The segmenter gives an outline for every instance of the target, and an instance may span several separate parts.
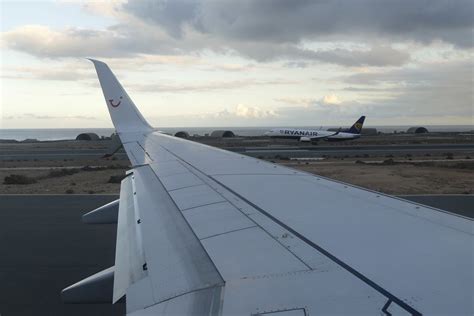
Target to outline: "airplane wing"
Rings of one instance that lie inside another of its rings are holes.
[[[114,302],[125,296],[128,315],[254,315],[285,316],[358,314],[363,315],[420,314],[473,315],[473,307],[473,223],[470,219],[322,177],[156,132],[146,122],[106,64],[93,60],[113,122],[133,166],[121,185],[113,292]]]

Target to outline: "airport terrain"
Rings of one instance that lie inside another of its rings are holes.
[[[248,137],[224,138],[196,137],[191,139],[210,145],[233,151],[341,181],[389,194],[472,194],[474,186],[474,140],[472,135],[449,133],[438,133],[427,135],[389,134],[363,137],[359,140],[334,144],[321,142],[315,146],[287,140],[273,140],[263,137]],[[104,154],[111,152],[113,146],[111,140],[91,141],[72,141],[65,141],[18,143],[0,143],[0,194],[118,194],[120,186],[120,179],[128,168],[129,162],[124,152],[120,151],[111,157],[103,158]],[[26,179],[27,184],[14,184],[15,180],[5,181],[10,175],[18,175]]]

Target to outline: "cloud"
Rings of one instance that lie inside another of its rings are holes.
[[[143,54],[156,55],[179,55],[202,54],[209,51],[219,54],[234,54],[258,61],[287,60],[289,66],[304,67],[308,60],[345,66],[400,66],[410,61],[410,52],[390,46],[392,42],[414,42],[429,43],[441,41],[463,47],[473,47],[472,33],[474,22],[472,11],[472,2],[468,0],[449,1],[445,0],[381,2],[376,0],[334,1],[313,1],[297,0],[289,2],[284,0],[238,1],[222,0],[218,1],[208,0],[197,1],[191,0],[162,1],[152,0],[134,0],[136,1],[103,3],[98,6],[89,1],[85,6],[88,10],[114,17],[118,23],[104,29],[92,29],[70,28],[55,30],[39,25],[26,25],[4,32],[2,36],[3,46],[36,56],[51,58],[74,57],[129,57]],[[364,43],[365,48],[345,47],[333,47],[334,43],[349,43]]]
[[[242,56],[261,62],[265,62],[282,59],[283,60],[295,60],[285,64],[291,67],[303,67],[308,65],[307,61],[321,62],[346,66],[398,66],[402,65],[410,60],[410,55],[406,52],[391,47],[386,45],[376,45],[365,49],[347,48],[337,48],[333,49],[327,48],[315,50],[315,49],[302,48],[296,45],[285,43],[261,42],[256,43],[252,42],[230,42],[226,44],[230,51]]]
[[[30,67],[2,68],[2,78],[49,80],[88,80],[96,77],[89,63],[81,67],[70,58],[95,57],[106,59],[112,68],[132,70],[134,79],[146,72],[165,69],[160,75],[186,69],[178,81],[146,80],[124,83],[126,87],[139,92],[195,93],[200,99],[209,96],[196,93],[239,89],[249,93],[243,101],[258,98],[259,108],[243,104],[240,110],[223,103],[224,110],[204,115],[212,125],[216,117],[227,118],[226,123],[237,122],[288,122],[299,126],[305,122],[345,119],[365,112],[370,117],[400,116],[400,112],[419,117],[429,112],[444,118],[449,111],[460,117],[472,117],[473,93],[473,0],[410,0],[390,1],[368,0],[339,1],[323,0],[260,0],[256,1],[206,0],[131,0],[106,2],[89,1],[83,6],[90,12],[108,17],[112,24],[104,28],[50,27],[39,25],[25,25],[2,32],[0,38],[2,50],[14,50],[42,58],[41,63],[55,67]],[[35,59],[12,54],[8,62]],[[209,70],[199,81],[191,80]],[[99,86],[96,79],[85,84]],[[247,71],[259,72],[253,77]],[[264,114],[271,106],[273,113]],[[218,71],[226,71],[224,79]],[[79,7],[84,3],[77,0]]]
[[[335,94],[331,94],[323,97],[322,102],[323,104],[328,105],[338,105],[342,104],[342,102]]]
[[[232,107],[223,109],[219,111],[197,114],[162,115],[161,116],[149,117],[150,121],[158,126],[168,126],[172,127],[181,126],[228,126],[240,126],[259,125],[277,120],[279,115],[275,110],[263,107],[242,104],[238,104]]]
[[[307,107],[311,106],[317,102],[318,101],[314,98],[299,98],[289,97],[285,97],[283,98],[276,98],[275,101],[282,103],[286,105],[293,105]]]
[[[44,26],[36,25],[26,25],[2,34],[2,45],[10,49],[25,52],[34,56],[50,58],[77,57],[88,57],[129,58],[147,56],[142,59],[154,64],[165,63],[189,63],[196,62],[196,57],[179,56],[188,53],[199,53],[209,49],[221,54],[235,54],[261,62],[283,59],[288,60],[296,59],[297,61],[287,64],[300,66],[305,64],[302,60],[309,60],[348,66],[397,66],[406,63],[409,59],[409,54],[385,45],[377,45],[364,50],[350,49],[326,49],[317,51],[298,47],[292,44],[267,42],[238,42],[226,41],[220,42],[204,38],[202,34],[196,34],[187,40],[178,40],[168,37],[154,29],[148,30],[141,30],[123,25],[117,25],[104,30],[69,28],[62,31],[56,31]],[[219,68],[226,70],[237,70],[243,68],[223,65]]]
[[[256,107],[250,107],[242,104],[238,104],[235,110],[235,115],[239,117],[248,118],[256,118],[258,119],[272,117],[277,116],[277,115],[274,110],[269,110],[263,109]]]
[[[279,118],[285,118],[285,121],[303,124],[311,118],[317,118],[334,121],[339,117],[345,119],[364,114],[371,120],[382,122],[394,122],[402,120],[407,124],[414,122],[426,124],[439,124],[443,118],[450,119],[449,123],[454,122],[452,118],[457,116],[459,124],[474,123],[474,76],[474,63],[470,60],[460,61],[423,63],[415,66],[391,69],[379,69],[340,77],[334,81],[334,86],[341,87],[333,93],[328,94],[321,98],[313,97],[300,98],[290,97],[275,99],[283,105],[276,110]],[[345,97],[341,100],[340,93]]]
[[[163,28],[173,37],[183,37],[186,29],[192,29],[207,34],[229,40],[254,42],[297,43],[305,39],[315,39],[322,40],[338,38],[346,39],[374,37],[389,37],[393,39],[409,39],[424,42],[430,42],[434,40],[441,40],[461,46],[473,46],[471,32],[474,25],[472,13],[473,3],[469,0],[452,1],[448,0],[416,1],[409,0],[395,1],[363,0],[346,1],[266,0],[255,1],[251,0],[233,1],[234,0],[206,1],[180,0],[175,1],[138,0],[125,3],[122,10],[134,16],[155,24]]]
[[[410,55],[406,52],[401,51],[388,46],[375,46],[367,50],[361,50],[363,51],[338,49],[314,53],[316,59],[324,62],[348,66],[399,66],[407,63],[410,59]]]
[[[198,1],[188,0],[182,1],[130,1],[125,3],[123,7],[125,11],[135,15],[142,19],[156,23],[165,29],[167,33],[176,38],[181,38],[183,35],[183,28],[185,24],[191,24],[195,27],[199,27],[199,8],[200,4]]]
[[[386,117],[400,115],[423,116],[432,115],[443,116],[448,114],[469,117],[473,118],[474,82],[474,62],[469,60],[458,62],[434,63],[426,63],[408,68],[394,69],[387,71],[377,71],[350,75],[341,79],[348,84],[351,90],[358,89],[361,98],[367,93],[371,99],[371,94],[380,92],[382,88],[386,98],[377,104],[379,110],[377,115]]]
[[[166,92],[171,93],[194,92],[206,92],[220,90],[226,90],[239,89],[258,86],[288,85],[298,84],[300,81],[282,79],[276,79],[272,80],[247,80],[225,81],[212,82],[203,84],[179,84],[175,85],[158,83],[154,84],[127,84],[128,88],[141,92]]]
[[[38,57],[49,58],[76,57],[130,57],[142,54],[158,53],[175,55],[177,51],[171,40],[167,40],[156,30],[150,32],[145,29],[130,27],[123,25],[116,25],[103,30],[87,29],[71,27],[58,31],[45,26],[37,25],[25,25],[9,31],[3,32],[1,40],[2,46],[10,49],[24,52]]]
[[[16,67],[4,68],[1,75],[2,78],[11,79],[23,79],[63,81],[73,81],[97,78],[91,69],[81,69],[75,65],[67,64],[60,67],[52,68],[50,67],[46,68],[24,67]]]
[[[323,106],[332,105],[330,106],[339,105],[343,105],[347,102],[343,102],[336,94],[333,93],[326,95],[319,99],[315,98],[293,98],[289,97],[285,98],[279,98],[274,100],[282,103],[286,105],[294,105],[307,108],[317,106],[325,105]]]
[[[37,25],[24,25],[13,30],[2,33],[2,41],[3,45],[11,49],[26,52],[35,56],[52,58],[68,56],[69,57],[83,57],[92,53],[94,54],[89,56],[97,56],[97,53],[101,51],[109,55],[113,55],[114,49],[114,34],[109,31],[104,31],[85,29],[69,28],[62,31],[55,31],[45,26]],[[123,54],[127,52],[120,52]]]
[[[27,119],[44,120],[98,120],[98,118],[96,117],[90,116],[76,115],[58,116],[44,115],[32,113],[24,113],[22,114],[5,116],[4,119],[9,120]]]

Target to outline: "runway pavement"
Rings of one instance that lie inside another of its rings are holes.
[[[332,156],[336,157],[347,156],[377,155],[432,154],[444,154],[449,152],[453,153],[470,155],[474,154],[474,144],[426,144],[404,145],[336,145],[332,146],[316,145],[309,145],[300,146],[300,143],[296,142],[294,146],[240,147],[225,147],[224,149],[256,157],[261,156],[265,157],[278,155],[292,157],[311,157]],[[52,148],[39,150],[35,150],[30,152],[23,150],[4,148],[0,155],[0,161],[13,160],[58,160],[78,158],[85,159],[97,159],[103,156],[107,150],[85,148],[81,149],[73,149]],[[122,150],[114,155],[119,159],[127,159],[126,155]]]
[[[399,197],[421,204],[444,210],[461,215],[467,217],[474,218],[474,195],[456,194],[450,195],[409,195],[399,196]]]
[[[105,304],[65,305],[60,300],[60,290],[90,275],[114,264],[116,225],[86,225],[81,223],[81,215],[118,197],[113,195],[0,195],[0,316],[27,315],[122,315],[126,312],[124,304],[113,305]],[[422,196],[418,195],[402,197],[421,203],[437,207],[466,216],[474,218],[474,195],[438,195]]]
[[[125,310],[124,304],[112,305],[108,304],[64,305],[60,299],[60,291],[67,286],[114,264],[116,226],[112,225],[85,225],[81,223],[81,214],[116,198],[114,196],[100,195],[0,195],[0,316],[25,315],[123,315]]]
[[[322,146],[318,145],[306,146],[292,146],[278,147],[274,146],[262,147],[242,147],[224,148],[232,151],[256,157],[262,156],[264,157],[277,155],[291,157],[315,157],[330,156],[335,157],[373,155],[383,156],[388,155],[401,155],[412,154],[420,155],[431,154],[429,155],[452,153],[470,155],[474,153],[474,144],[417,144],[413,145],[352,145]]]
[[[0,155],[0,161],[17,160],[53,160],[76,159],[98,159],[104,156],[107,152],[106,150],[94,149],[88,149],[86,148],[78,150],[63,149],[57,148],[59,149],[51,149],[39,151],[34,151],[30,152],[22,150],[2,150],[2,153]],[[113,155],[119,159],[127,159],[125,152],[119,152]]]

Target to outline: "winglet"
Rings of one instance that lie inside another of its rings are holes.
[[[99,80],[105,99],[108,109],[114,125],[118,133],[129,132],[151,132],[153,129],[144,118],[139,111],[120,83],[107,65],[103,62],[92,59],[88,59],[94,64]]]

